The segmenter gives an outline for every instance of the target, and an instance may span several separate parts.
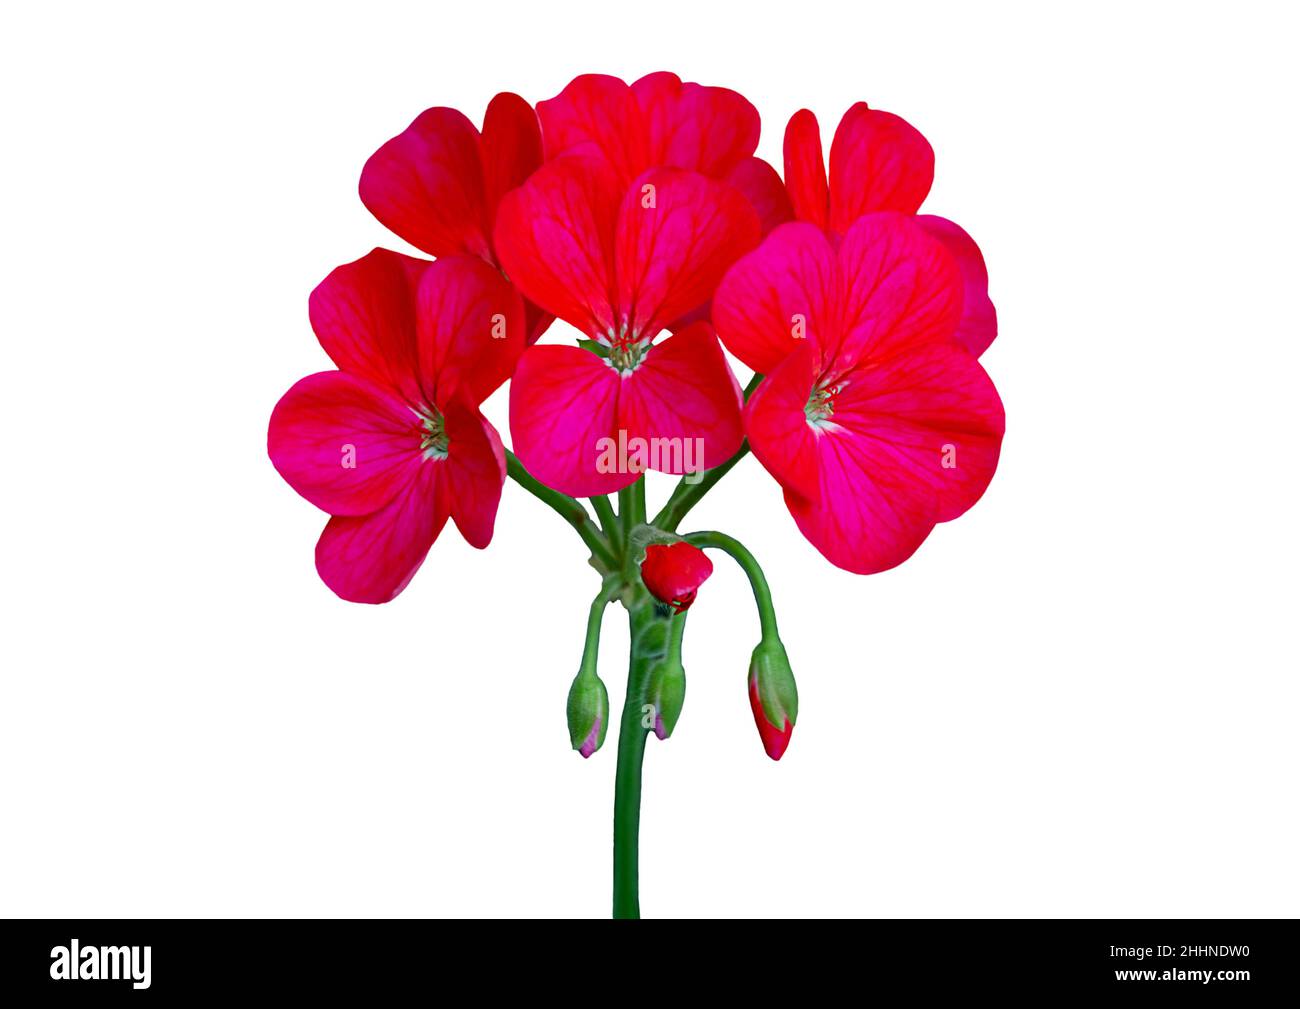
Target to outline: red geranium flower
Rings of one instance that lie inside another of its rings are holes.
[[[796,219],[815,225],[837,242],[863,214],[890,210],[914,216],[928,194],[934,177],[934,152],[924,136],[902,118],[859,102],[844,113],[831,145],[829,181],[824,163],[818,122],[811,110],[799,110],[789,120],[784,141],[785,182]],[[987,293],[988,277],[982,254],[973,239],[956,224],[942,217],[923,215],[916,218],[926,231],[946,246],[961,270],[964,292],[962,316],[954,338],[978,357],[992,342],[997,332],[996,311]]]
[[[716,292],[714,316],[722,340],[734,354],[765,378],[745,407],[746,430],[756,457],[784,487],[786,503],[803,534],[834,564],[857,573],[881,572],[909,558],[936,523],[958,517],[980,497],[995,470],[1004,427],[1003,408],[992,383],[973,356],[957,344],[955,336],[962,313],[963,284],[955,259],[920,223],[895,211],[860,216],[835,248],[822,230],[801,221],[783,225],[733,267]]]
[[[698,172],[677,167],[652,167],[626,179],[642,161],[625,158],[616,170],[591,144],[582,144],[549,162],[503,200],[497,217],[496,246],[507,272],[528,298],[578,328],[602,348],[602,356],[575,346],[532,346],[524,355],[512,382],[510,411],[513,448],[526,467],[546,484],[576,497],[604,494],[632,484],[644,467],[677,474],[718,465],[736,452],[743,438],[738,386],[710,326],[698,321],[658,344],[652,342],[662,330],[707,303],[725,270],[761,237],[757,215],[740,190]],[[623,466],[624,445],[640,457]],[[618,446],[617,464],[610,465],[610,446]]]
[[[363,203],[381,223],[417,248],[435,257],[466,253],[499,267],[492,239],[497,210],[503,195],[523,182],[542,162],[542,146],[538,120],[531,106],[518,95],[506,92],[495,95],[485,112],[481,134],[459,110],[442,107],[431,108],[420,114],[405,131],[383,144],[365,164],[358,189]],[[529,304],[525,305],[528,342],[534,342],[551,323],[552,316]]]
[[[311,293],[310,319],[318,340],[340,370],[310,375],[293,386],[276,405],[269,424],[268,452],[278,471],[300,495],[332,515],[316,547],[317,572],[333,591],[349,601],[379,603],[395,598],[413,576],[450,515],[470,545],[481,548],[489,543],[505,474],[504,452],[498,435],[477,406],[508,377],[524,345],[523,306],[518,294],[497,270],[478,259],[453,255],[432,263],[379,249],[334,271]]]
[[[651,167],[677,167],[725,182],[740,190],[758,213],[764,233],[794,216],[783,183],[772,166],[753,155],[760,136],[760,114],[739,92],[682,81],[673,73],[656,71],[629,85],[614,76],[592,74],[576,77],[557,97],[538,103],[547,159],[577,151],[602,156],[624,187]]]

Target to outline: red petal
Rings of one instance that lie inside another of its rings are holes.
[[[786,492],[786,503],[802,532],[833,564],[858,573],[875,573],[895,566],[910,557],[936,523],[956,517],[979,499],[995,471],[1004,427],[1003,408],[991,381],[971,355],[956,346],[933,346],[854,373],[845,390],[835,399],[834,428],[818,433],[814,454],[818,470],[818,490],[811,496]]]
[[[554,315],[525,299],[524,303],[525,317],[525,325],[527,336],[526,343],[531,346],[545,333],[555,319]]]
[[[611,302],[614,268],[613,239],[615,218],[620,194],[612,177],[597,159],[568,156],[549,163],[532,175],[526,184],[506,195],[498,211],[495,239],[499,259],[508,276],[528,299],[592,336],[607,339],[615,323]]]
[[[619,213],[616,242],[617,280],[617,306],[629,315],[629,327],[633,334],[653,336],[672,322],[708,301],[728,266],[759,242],[759,221],[752,207],[737,189],[698,174],[674,169],[652,169],[638,178],[627,193]]]
[[[962,310],[962,282],[953,257],[912,218],[895,213],[874,213],[859,219],[845,235],[838,252],[839,339],[822,343],[825,363],[836,374],[869,360],[880,361],[931,343],[951,343]]]
[[[619,426],[630,438],[646,439],[649,468],[676,475],[697,472],[722,464],[738,450],[743,439],[740,389],[711,328],[705,323],[697,323],[651,347],[634,372],[623,379],[618,401]]]
[[[748,685],[748,691],[751,708],[763,747],[768,756],[774,760],[780,760],[790,743],[794,727],[787,719],[783,719],[783,725],[780,729],[769,722],[760,698],[756,679],[751,678]]]
[[[713,319],[727,348],[755,372],[767,373],[808,338],[829,342],[836,324],[831,309],[835,288],[835,255],[825,235],[812,224],[794,222],[780,226],[767,237],[759,247],[739,260],[724,277],[714,298]]]
[[[962,314],[955,335],[955,340],[977,358],[989,347],[997,335],[997,320],[995,308],[988,295],[988,274],[982,254],[973,239],[955,223],[937,216],[921,216],[916,219],[930,235],[943,243],[955,260],[963,280],[964,294]]]
[[[402,591],[419,568],[448,517],[446,494],[440,484],[441,463],[425,462],[417,469],[415,476],[386,507],[369,515],[356,517],[334,517],[329,521],[316,547],[316,565],[321,578],[341,598],[352,602],[381,603],[389,601]]]
[[[748,200],[760,219],[761,232],[764,236],[781,224],[792,220],[794,215],[785,186],[774,168],[761,158],[751,157],[740,162],[726,177],[727,182],[741,191]]]
[[[641,167],[670,166],[697,172],[716,179],[724,178],[738,165],[753,154],[759,140],[760,120],[758,112],[749,101],[736,92],[728,89],[681,82],[675,74],[659,72],[642,77],[631,86],[647,134],[646,149],[647,159]]]
[[[445,415],[448,448],[446,479],[452,517],[467,542],[480,550],[491,542],[495,519],[506,475],[504,450],[497,432],[478,410],[468,405],[458,397],[446,406]]]
[[[829,212],[829,199],[827,175],[824,163],[819,126],[815,116],[810,110],[802,109],[795,113],[788,122],[784,140],[784,158],[785,182],[796,218],[810,223],[823,230],[827,227]]]
[[[619,78],[596,74],[578,76],[556,97],[539,103],[537,107],[548,160],[578,148],[596,152],[606,159],[624,185],[649,165],[645,133],[636,103],[627,84]]]
[[[315,288],[309,299],[310,322],[323,348],[340,369],[402,393],[411,403],[419,400],[417,353],[415,291],[428,262],[377,248],[364,257],[335,269]]]
[[[510,376],[527,340],[522,302],[515,288],[493,267],[479,259],[463,256],[442,257],[426,270],[419,289],[419,341],[422,383],[428,399],[441,407],[460,389],[477,404],[484,400]]]
[[[751,396],[744,411],[745,430],[755,457],[782,486],[801,495],[816,496],[818,489],[815,449],[816,436],[809,424],[806,409],[817,376],[814,347],[805,343],[771,371]]]
[[[846,112],[835,134],[830,153],[830,228],[838,234],[844,234],[856,219],[867,213],[886,210],[914,215],[928,193],[934,176],[934,153],[925,137],[904,120],[890,113],[871,109],[859,102]]]
[[[308,376],[294,385],[277,404],[271,416],[268,434],[268,453],[278,472],[298,493],[318,507],[334,515],[366,515],[383,507],[413,478],[412,471],[420,464],[420,423],[408,405],[393,394],[367,380],[346,373],[333,371]]]
[[[466,116],[451,108],[433,108],[425,111],[401,134],[384,144],[364,165],[359,188],[361,200],[376,218],[401,237],[434,257],[460,252],[490,258],[487,206],[479,134]]]
[[[514,450],[529,472],[548,486],[579,498],[613,492],[633,483],[641,475],[623,466],[604,467],[601,459],[609,444],[602,439],[618,439],[619,376],[603,359],[586,350],[572,346],[536,345],[524,352],[510,387],[510,428]]]
[[[496,208],[506,193],[522,184],[542,164],[542,141],[539,122],[533,109],[521,96],[504,91],[495,96],[488,105],[483,122],[481,145],[486,204],[489,212],[489,236],[495,221]]]

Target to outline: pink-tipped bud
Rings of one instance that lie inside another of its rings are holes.
[[[792,735],[798,707],[797,689],[784,647],[778,638],[766,638],[755,648],[751,661],[748,682],[748,690],[751,707],[764,749],[771,759],[779,760],[787,749]]]
[[[686,610],[695,599],[699,587],[712,574],[713,566],[704,551],[687,542],[682,541],[668,544],[658,543],[648,545],[641,567],[641,576],[646,587],[656,599],[671,606],[677,613]]]
[[[597,675],[580,673],[573,682],[567,699],[567,718],[572,747],[585,758],[590,757],[603,744],[607,730],[609,703],[606,687]]]
[[[679,659],[669,656],[656,665],[650,673],[650,695],[654,712],[653,732],[661,741],[670,737],[682,712],[686,682],[684,670]]]

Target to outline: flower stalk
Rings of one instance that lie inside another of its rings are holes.
[[[603,567],[603,573],[617,569],[618,564],[608,540],[594,524],[591,515],[579,501],[545,485],[531,475],[512,451],[506,449],[507,473],[519,485],[552,508],[572,526],[590,550],[593,560]]]

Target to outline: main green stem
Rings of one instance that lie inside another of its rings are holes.
[[[650,671],[664,657],[669,645],[669,619],[664,607],[658,606],[639,585],[635,600],[629,609],[630,651],[628,683],[619,730],[614,811],[613,890],[613,918],[618,919],[640,918],[638,873],[639,867],[639,823],[644,751],[649,728],[644,707],[648,702]]]

